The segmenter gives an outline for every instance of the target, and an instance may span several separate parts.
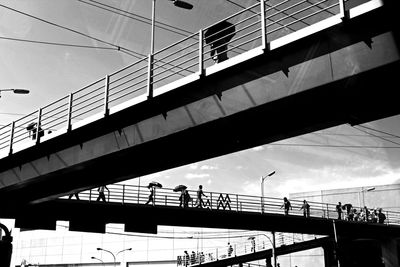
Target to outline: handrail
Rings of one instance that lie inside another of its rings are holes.
[[[214,50],[220,50],[222,46],[208,50],[203,48],[211,45],[205,42],[204,32],[223,21],[230,21],[238,30],[234,32],[236,36],[225,45],[230,45],[223,53],[230,53],[236,56],[259,47],[265,49],[266,37],[269,33],[269,41],[287,35],[282,29],[297,22],[305,22],[305,28],[308,24],[304,20],[334,7],[340,6],[339,10],[326,15],[331,17],[343,11],[345,0],[331,0],[333,4],[328,7],[321,7],[320,4],[329,0],[323,0],[313,3],[306,0],[283,0],[273,5],[267,4],[266,0],[262,0],[257,3],[239,11],[197,32],[183,38],[149,56],[137,60],[131,64],[118,70],[83,87],[72,93],[46,105],[34,112],[0,128],[0,159],[26,148],[14,149],[14,144],[33,139],[30,134],[21,134],[27,124],[34,122],[41,128],[37,131],[37,137],[33,145],[37,145],[44,141],[39,137],[44,134],[44,129],[49,129],[49,125],[55,123],[56,129],[52,129],[54,132],[64,127],[69,131],[74,129],[72,119],[78,117],[84,119],[103,111],[103,116],[108,116],[108,111],[111,105],[128,101],[139,94],[147,94],[148,98],[153,97],[153,90],[198,72],[200,76],[213,63],[213,59],[207,53],[214,53],[218,56],[223,52]],[[55,111],[63,116],[57,117],[58,122],[46,119],[49,115],[53,118]],[[294,18],[293,16],[309,10],[314,11],[309,14],[304,15],[299,18]],[[281,26],[267,32],[266,28],[275,25]],[[288,19],[295,20],[283,25],[279,22]],[[317,17],[315,21],[320,21],[326,18]],[[275,20],[271,18],[277,15],[282,16]],[[182,53],[186,49],[190,50],[186,53]],[[217,40],[224,37],[218,36]],[[168,71],[172,74],[165,75]]]
[[[277,213],[284,214],[283,205],[283,199],[274,197],[264,197],[262,202],[260,196],[245,195],[223,192],[203,191],[206,197],[202,199],[204,203],[203,208],[214,210],[214,209],[221,210],[219,209],[235,212],[247,212],[273,214]],[[136,204],[145,205],[148,199],[149,193],[148,187],[122,184],[113,184],[108,186],[109,190],[109,197],[108,202],[113,202],[125,204]],[[171,188],[155,188],[154,204],[152,201],[150,204],[158,206],[182,206],[180,199],[181,192],[176,192]],[[336,210],[336,204],[312,201],[308,201],[310,208],[310,217],[331,219],[335,219],[339,216]],[[390,211],[385,211],[386,219],[385,224],[390,225],[400,225],[400,212]],[[291,216],[304,216],[304,212],[300,209],[304,202],[300,200],[290,200],[292,208],[289,213]],[[79,192],[80,200],[84,200],[92,202],[95,201],[97,196],[92,191],[96,189]],[[191,198],[188,207],[190,208],[198,206],[196,195],[196,191],[192,190],[187,190]],[[355,206],[353,208],[358,211],[363,208]],[[347,212],[344,209],[342,214],[348,216]],[[368,222],[368,217],[364,220]]]

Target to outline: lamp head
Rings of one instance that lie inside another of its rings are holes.
[[[187,2],[179,0],[173,0],[173,4],[178,7],[185,9],[191,10],[193,7],[193,5]]]
[[[29,94],[30,91],[25,89],[13,89],[13,92],[16,94]]]

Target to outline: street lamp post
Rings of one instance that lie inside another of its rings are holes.
[[[262,213],[264,213],[264,180],[269,177],[275,174],[275,171],[272,172],[267,175],[263,177],[261,177],[261,205]]]
[[[366,205],[365,204],[364,192],[369,192],[375,190],[375,187],[368,187],[370,188],[361,189],[358,193],[358,200],[360,208],[362,208]],[[362,193],[362,205],[361,207],[361,202],[360,198],[361,200],[360,196]]]
[[[118,255],[119,254],[125,251],[133,250],[131,249],[133,248],[124,249],[120,251],[115,254],[108,250],[101,248],[97,248],[97,250],[101,251],[105,251],[109,253],[113,256],[114,263],[114,267],[116,266],[116,258]]]
[[[0,89],[0,99],[1,97],[1,92],[9,91],[14,93],[15,94],[29,94],[30,91],[26,89],[20,89],[14,88],[16,89],[10,88],[6,88],[8,89]]]
[[[156,0],[152,0],[152,8],[151,29],[151,37],[150,50],[148,70],[148,90],[147,94],[149,98],[153,98],[153,65],[154,57],[155,35],[155,24],[156,4]],[[170,0],[168,1],[173,1],[174,6],[185,9],[191,9],[194,7],[191,4],[181,0]]]
[[[271,241],[270,237],[265,234],[260,233],[256,235],[262,235],[266,237],[268,239],[272,246],[272,253],[273,263],[274,265],[272,266],[276,267],[277,265],[277,260],[276,253],[275,249],[276,251],[276,247],[275,232],[273,231],[271,232],[272,236],[272,240]]]

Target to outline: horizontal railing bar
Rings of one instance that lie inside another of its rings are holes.
[[[128,93],[122,95],[116,98],[112,99],[110,99],[110,103],[114,102],[128,95],[136,92],[147,87],[147,85],[143,85],[145,86],[142,86]]]

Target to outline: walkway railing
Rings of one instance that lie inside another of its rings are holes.
[[[220,246],[213,249],[210,249],[198,251],[188,251],[187,255],[184,254],[177,256],[177,266],[185,266],[196,265],[206,263],[249,254],[256,252],[272,249],[271,237],[265,234],[258,234],[256,233],[252,236],[248,236],[247,241],[243,241],[246,237],[241,238],[242,242],[231,242],[225,246]],[[309,235],[285,233],[276,233],[276,241],[275,246],[277,247],[286,246],[310,240],[314,240],[318,237],[314,235]],[[229,244],[232,248],[230,249]]]
[[[234,57],[241,55],[253,50],[269,50],[268,43],[314,24],[335,16],[345,17],[344,7],[345,0],[263,0],[223,20],[233,25],[213,34],[205,34],[213,25],[189,36],[155,53],[92,83],[29,114],[0,128],[0,158],[4,157],[80,127],[95,120],[103,118],[122,109],[146,100],[170,89],[173,82],[184,81],[189,82],[202,76],[208,68],[215,64],[212,54],[217,57],[224,55]],[[233,38],[229,27],[234,31]],[[228,37],[223,32],[230,32]]]
[[[222,210],[236,212],[268,213],[273,214],[284,214],[284,210],[282,206],[283,202],[281,198],[264,197],[262,202],[259,196],[242,195],[229,193],[213,192],[204,192],[207,197],[203,198],[205,206],[202,208],[214,210]],[[108,186],[109,191],[106,190],[106,198],[108,202],[126,204],[145,204],[149,198],[149,189],[146,187],[121,184],[113,184]],[[154,205],[159,206],[172,206],[177,207],[181,205],[180,198],[181,192],[175,192],[170,188],[156,188]],[[316,202],[310,202],[310,217],[332,219],[337,219],[338,215],[336,208],[336,204]],[[79,195],[80,200],[97,201],[99,193],[96,188],[91,190],[80,192]],[[303,216],[303,210],[301,210],[304,201],[294,200],[290,200],[292,208],[289,212],[289,215]],[[385,223],[400,225],[400,212],[388,211],[384,211],[386,218]],[[188,190],[191,199],[187,208],[196,208],[196,191]],[[344,209],[342,218],[346,218],[346,212]],[[359,211],[361,207],[352,207]],[[148,205],[153,205],[151,201]]]

